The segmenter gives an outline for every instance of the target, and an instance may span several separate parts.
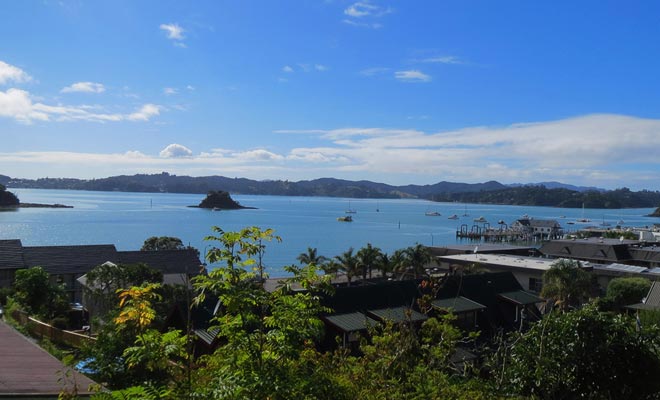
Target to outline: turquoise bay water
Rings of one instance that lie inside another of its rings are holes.
[[[352,247],[357,249],[369,243],[387,252],[419,243],[426,245],[443,245],[459,243],[454,234],[461,224],[474,225],[473,219],[483,215],[494,227],[500,219],[509,224],[524,214],[541,219],[556,218],[565,228],[575,229],[588,224],[567,225],[566,221],[574,221],[582,216],[584,210],[540,207],[506,206],[448,203],[436,203],[420,200],[400,200],[350,199],[350,208],[356,211],[352,223],[336,221],[349,207],[349,200],[340,198],[267,196],[231,196],[244,205],[258,208],[217,212],[186,207],[197,204],[206,196],[197,194],[133,193],[27,189],[11,189],[23,202],[73,205],[74,209],[22,209],[15,211],[0,212],[0,239],[20,239],[27,246],[47,245],[114,244],[118,250],[138,250],[146,238],[153,236],[175,236],[203,252],[214,244],[202,239],[211,233],[211,226],[218,226],[227,231],[254,225],[264,228],[273,228],[282,239],[282,243],[272,243],[268,245],[264,261],[271,276],[283,276],[281,266],[296,263],[295,258],[308,247],[316,247],[321,255],[332,257]],[[614,226],[622,219],[626,226],[647,226],[660,221],[660,219],[645,217],[653,209],[597,210],[585,209],[583,215],[593,221],[588,225],[597,225],[604,221]],[[438,211],[442,216],[425,216],[426,211]],[[452,221],[446,217],[456,213],[460,218]]]

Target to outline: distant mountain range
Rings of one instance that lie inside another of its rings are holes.
[[[65,189],[78,190],[137,192],[205,193],[221,190],[236,194],[339,197],[356,198],[416,198],[440,201],[543,206],[602,208],[622,208],[657,207],[660,203],[660,192],[645,191],[633,192],[625,188],[611,191],[597,188],[568,185],[556,182],[505,185],[495,181],[473,184],[442,181],[431,185],[411,185],[397,186],[368,181],[353,181],[331,178],[324,178],[294,182],[283,180],[258,181],[244,178],[231,178],[219,176],[193,177],[175,175],[165,172],[158,174],[148,174],[126,175],[97,179],[50,178],[32,179],[11,178],[0,174],[0,183],[10,188]]]

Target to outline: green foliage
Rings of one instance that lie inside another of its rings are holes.
[[[326,257],[318,254],[317,248],[308,247],[306,252],[300,254],[296,259],[303,265],[313,264],[322,268],[328,260]]]
[[[660,339],[657,329],[645,329],[638,331],[632,318],[599,312],[591,305],[582,309],[566,313],[552,313],[536,324],[526,333],[514,333],[510,338],[510,347],[505,349],[506,354],[502,363],[501,382],[507,390],[525,396],[543,399],[657,399],[660,392],[660,362],[659,351]]]
[[[356,255],[358,260],[358,267],[362,270],[362,274],[363,280],[367,280],[367,274],[371,279],[372,275],[372,270],[378,268],[378,264],[383,254],[380,248],[376,247],[373,247],[371,243],[368,243],[367,245],[359,250]]]
[[[243,208],[240,204],[232,199],[230,195],[227,191],[208,191],[206,198],[202,200],[199,205],[200,208],[208,208],[231,209],[236,209]]]
[[[639,277],[622,277],[613,279],[608,285],[606,295],[606,301],[609,300],[614,309],[619,309],[625,306],[640,303],[644,297],[648,294],[651,284],[651,283],[648,279]]]
[[[176,237],[163,236],[159,237],[153,236],[145,240],[141,249],[141,251],[147,251],[170,250],[181,250],[186,248],[180,239]]]
[[[263,234],[272,235],[272,230],[244,229],[238,232],[225,232],[217,227],[213,227],[219,235],[206,238],[220,243],[220,247],[215,247],[208,251],[207,259],[211,262],[222,264],[207,274],[194,278],[194,286],[200,293],[196,299],[198,303],[204,300],[206,293],[212,293],[219,297],[222,307],[214,319],[225,343],[213,355],[202,358],[203,365],[196,377],[198,393],[215,398],[307,398],[311,387],[317,387],[308,380],[309,375],[295,376],[291,373],[302,366],[297,363],[306,351],[313,351],[313,343],[321,337],[323,326],[318,316],[324,309],[320,304],[320,295],[330,290],[328,278],[318,276],[318,267],[311,265],[302,267],[290,266],[285,269],[294,276],[283,281],[281,287],[271,293],[266,291],[256,273],[245,269],[256,265],[252,257],[259,254]],[[291,289],[299,285],[303,291]]]
[[[541,296],[553,299],[558,306],[563,310],[568,310],[569,308],[581,305],[584,300],[588,298],[591,290],[591,275],[582,269],[580,263],[574,260],[560,259],[552,264],[550,268],[543,275],[543,288],[541,292]]]
[[[161,283],[163,280],[163,275],[161,271],[152,268],[143,263],[135,264],[121,264],[117,265],[110,263],[105,263],[96,267],[86,274],[87,284],[84,289],[86,297],[89,299],[87,306],[92,316],[104,320],[109,320],[108,315],[118,304],[117,291],[124,288],[128,288],[134,286],[139,286],[146,283]]]
[[[5,186],[1,185],[0,186],[0,207],[8,207],[15,206],[19,205],[19,200],[15,195],[14,193],[7,191],[6,190]]]
[[[21,269],[16,271],[14,287],[15,291],[15,298],[18,302],[28,313],[44,318],[49,319],[59,316],[66,315],[68,308],[68,303],[66,296],[62,287],[51,283],[49,275],[42,267],[33,267],[28,269]]]
[[[11,287],[3,287],[1,288],[0,289],[0,306],[4,307],[7,304],[8,298],[14,294],[14,289]]]

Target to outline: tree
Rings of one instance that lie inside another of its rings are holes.
[[[422,245],[419,243],[404,250],[408,264],[413,273],[415,279],[420,275],[426,274],[426,268],[430,263],[432,259],[427,247]]]
[[[330,293],[329,278],[319,276],[313,263],[303,267],[289,266],[284,269],[293,276],[284,280],[284,284],[273,292],[266,292],[262,282],[251,268],[257,262],[252,258],[258,250],[258,239],[250,234],[251,229],[244,229],[238,232],[225,232],[217,227],[212,227],[216,234],[205,239],[219,242],[220,246],[211,248],[207,255],[208,262],[220,264],[206,275],[194,277],[194,286],[200,292],[195,301],[200,304],[208,293],[212,293],[220,299],[221,308],[213,320],[224,342],[214,354],[200,359],[202,365],[195,378],[197,394],[204,397],[265,399],[270,398],[324,398],[317,391],[328,391],[323,382],[313,382],[310,378],[313,374],[299,370],[306,361],[305,354],[317,354],[313,344],[323,332],[323,326],[318,314],[329,311],[320,305],[320,293]],[[300,285],[303,291],[292,291],[292,285]]]
[[[322,268],[328,260],[325,256],[318,255],[317,248],[308,247],[306,252],[299,255],[297,259],[302,265],[313,264]]]
[[[623,277],[619,278],[616,278],[609,282],[604,300],[606,302],[611,302],[611,306],[617,310],[625,306],[641,302],[644,297],[648,294],[651,284],[651,283],[648,279],[639,277]]]
[[[578,306],[589,297],[591,289],[591,275],[582,269],[579,261],[565,259],[561,259],[553,263],[550,268],[543,275],[543,287],[541,293],[542,297],[553,299],[560,309],[565,311],[572,307]]]
[[[372,270],[375,266],[377,269],[379,260],[383,256],[380,248],[372,246],[370,242],[367,245],[359,250],[356,255],[358,260],[358,264],[362,271],[363,280],[367,280],[367,272],[370,279],[372,276]]]
[[[334,257],[337,262],[340,266],[339,268],[344,271],[349,285],[354,277],[359,274],[359,269],[358,258],[353,253],[353,248],[351,247],[350,249],[339,255]]]
[[[625,316],[599,312],[591,305],[581,309],[565,313],[552,313],[534,325],[525,333],[513,333],[509,340],[509,347],[505,348],[507,353],[499,367],[501,371],[501,382],[507,391],[534,398],[547,399],[653,399],[660,393],[660,359],[659,354],[660,338],[657,329],[637,329],[634,319]]]
[[[0,185],[0,207],[15,206],[19,205],[19,200],[14,194],[14,193],[7,191],[5,186],[1,184]]]
[[[186,247],[179,238],[175,237],[163,236],[159,237],[153,236],[144,241],[141,251],[147,251],[170,250],[182,250],[186,248]]]
[[[64,315],[68,308],[68,302],[62,286],[51,283],[49,274],[42,268],[37,266],[27,269],[21,269],[16,271],[14,284],[15,292],[14,296],[19,303],[28,313],[49,319],[53,318],[58,315]]]
[[[403,276],[404,275],[408,265],[406,254],[404,249],[398,249],[392,253],[392,254],[389,258],[389,265],[388,269]]]
[[[139,286],[146,283],[162,283],[163,279],[163,275],[161,271],[154,269],[143,263],[133,264],[121,264],[117,265],[107,262],[94,268],[86,274],[85,294],[90,300],[87,305],[91,315],[106,320],[105,315],[117,305],[117,291],[135,286]]]

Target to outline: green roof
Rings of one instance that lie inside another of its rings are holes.
[[[539,297],[528,292],[521,290],[516,291],[508,292],[498,294],[500,297],[519,305],[524,305],[537,303],[546,301]]]
[[[487,308],[485,306],[462,296],[459,296],[454,298],[441,299],[435,300],[431,303],[433,307],[443,309],[447,309],[455,313],[459,313],[479,310]]]
[[[387,308],[374,310],[369,310],[368,313],[375,318],[381,321],[391,321],[395,323],[408,322],[417,322],[425,320],[429,318],[425,315],[411,309],[407,307],[402,306],[400,307]]]
[[[352,332],[365,330],[378,324],[378,322],[371,318],[360,312],[353,312],[355,313],[340,314],[329,316],[325,316],[324,319],[329,323],[333,325],[343,332]]]

